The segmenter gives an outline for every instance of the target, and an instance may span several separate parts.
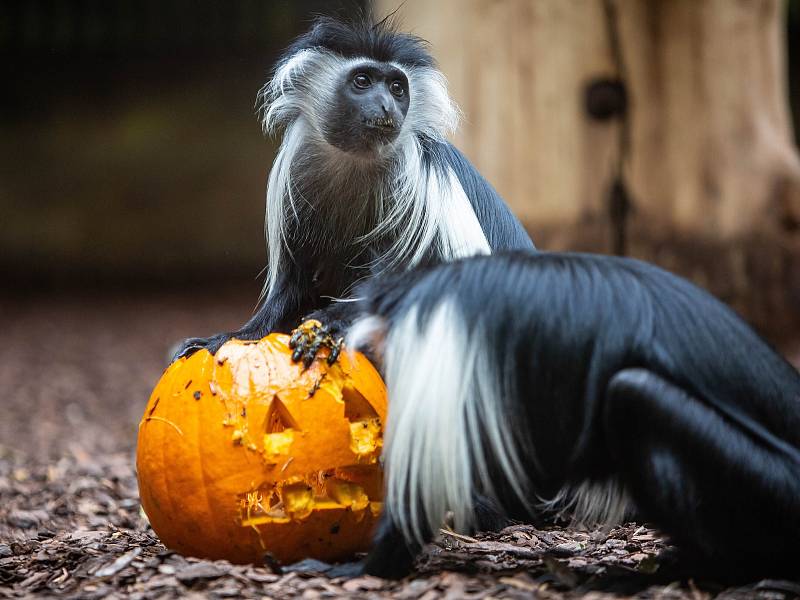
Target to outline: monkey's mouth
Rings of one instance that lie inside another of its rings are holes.
[[[392,131],[398,128],[398,125],[396,120],[390,117],[377,117],[379,118],[367,119],[365,122],[366,125],[372,128],[378,129],[386,131]]]

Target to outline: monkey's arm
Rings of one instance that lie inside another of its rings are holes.
[[[303,314],[313,306],[313,300],[310,281],[302,274],[305,272],[291,265],[282,273],[272,293],[262,302],[257,311],[241,328],[232,332],[224,332],[205,338],[190,338],[183,341],[173,356],[173,361],[181,357],[188,356],[203,348],[214,354],[224,343],[233,338],[248,340],[257,340],[274,331],[289,332],[298,322]]]
[[[501,197],[491,185],[456,147],[448,143],[437,143],[432,150],[453,170],[470,202],[492,250],[535,249],[534,243],[520,222],[513,214]]]

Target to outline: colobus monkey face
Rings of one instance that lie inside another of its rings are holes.
[[[368,61],[356,64],[346,71],[339,85],[326,127],[325,136],[328,143],[346,152],[359,154],[371,153],[392,142],[398,137],[409,108],[410,99],[408,78],[401,69],[388,63]]]

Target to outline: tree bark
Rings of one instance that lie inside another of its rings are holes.
[[[797,238],[800,221],[800,163],[793,140],[788,102],[782,1],[774,0],[745,1],[705,0],[698,2],[642,2],[623,0],[619,3],[620,27],[630,75],[629,84],[636,105],[632,115],[632,154],[628,172],[637,206],[629,221],[633,253],[687,274],[734,305],[763,328],[782,330],[788,320],[797,325],[800,302],[800,249]]]

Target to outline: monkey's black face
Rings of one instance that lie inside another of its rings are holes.
[[[330,144],[344,151],[357,154],[369,154],[394,141],[398,136],[408,111],[410,101],[408,80],[403,71],[387,63],[365,62],[350,69],[340,82],[325,128],[325,137]]]

